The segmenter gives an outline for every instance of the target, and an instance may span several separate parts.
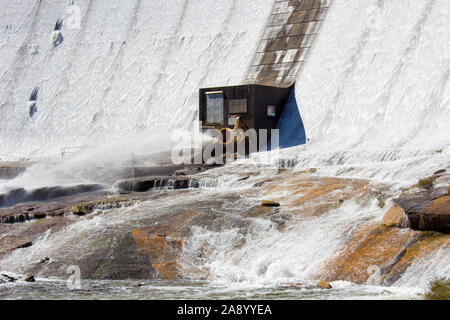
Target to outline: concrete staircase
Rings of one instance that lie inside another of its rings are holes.
[[[248,71],[245,82],[251,84],[260,84],[274,86],[289,87],[295,82],[296,76],[311,46],[329,7],[331,0],[276,0],[273,7],[271,15],[266,26],[261,40],[252,63]]]

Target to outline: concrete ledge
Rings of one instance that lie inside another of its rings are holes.
[[[35,164],[35,162],[0,162],[0,179],[10,180],[15,178],[25,171],[27,168]]]
[[[246,83],[267,85],[272,86],[289,87],[294,83],[301,64],[304,60],[308,49],[312,46],[315,36],[318,31],[320,24],[324,19],[329,3],[328,1],[320,0],[285,1],[275,2],[270,16],[251,65],[247,73],[246,79]],[[281,69],[279,65],[294,61],[293,65],[284,65]]]
[[[97,184],[81,184],[83,185],[67,186],[63,186],[47,187],[30,190],[27,190],[23,188],[12,190],[5,194],[0,194],[0,207],[10,206],[21,203],[33,202],[42,201],[47,201],[77,194],[84,193],[99,191],[105,188],[104,186]]]
[[[145,192],[157,188],[177,189],[198,188],[198,181],[188,176],[151,176],[149,177],[144,177],[140,178],[123,180],[116,182],[114,188],[119,192]]]

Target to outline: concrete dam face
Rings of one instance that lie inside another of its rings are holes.
[[[307,56],[308,50],[313,44],[314,38],[319,31],[320,25],[324,18],[329,5],[330,0],[277,0],[274,3],[270,17],[264,29],[261,41],[256,51],[255,56],[246,78],[246,82],[268,85],[285,87],[293,85],[297,77],[297,74]]]
[[[213,6],[209,0],[108,1],[82,0],[70,2],[63,0],[14,2],[2,0],[0,46],[0,137],[1,141],[0,158],[29,158],[57,156],[62,148],[101,144],[116,141],[122,137],[142,134],[146,136],[179,128],[192,130],[198,109],[198,88],[211,86],[243,84],[249,66],[260,40],[260,33],[272,11],[273,1],[250,2],[243,0],[224,1]],[[36,87],[37,94],[30,98]]]
[[[385,134],[390,137],[383,142],[383,148],[419,147],[426,143],[440,146],[450,139],[446,124],[449,117],[448,104],[448,45],[443,39],[448,39],[448,5],[444,0],[428,1],[410,5],[410,14],[405,18],[401,6],[384,1],[358,5],[345,1],[261,1],[257,3],[240,0],[227,1],[211,7],[207,0],[187,1],[111,1],[108,5],[92,0],[81,0],[72,5],[63,0],[48,2],[40,1],[21,3],[3,1],[1,42],[0,113],[1,157],[6,160],[19,157],[33,158],[58,156],[64,147],[95,146],[119,140],[125,136],[157,134],[179,128],[193,130],[193,121],[198,118],[198,88],[253,83],[286,86],[296,83],[295,94],[307,136],[318,149],[325,144],[349,149],[378,147],[374,139]],[[433,125],[422,125],[423,119],[428,119]],[[392,23],[393,12],[398,13],[398,18]]]
[[[61,0],[49,2],[39,1],[18,4],[8,1],[2,3],[3,30],[0,36],[1,45],[0,112],[2,148],[0,154],[3,159],[53,157],[58,155],[61,149],[106,143],[128,135],[150,134],[177,128],[190,128],[196,116],[198,103],[197,88],[250,83],[280,86],[292,85],[328,7],[329,1],[262,1],[252,4],[242,0],[226,1],[212,8],[207,0],[189,1],[112,1],[108,5],[89,0],[81,0],[71,4]],[[169,86],[177,91],[168,91]]]

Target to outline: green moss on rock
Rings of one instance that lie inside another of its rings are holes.
[[[432,281],[431,281],[429,285],[428,290],[424,295],[424,299],[427,300],[450,300],[450,279],[444,278],[437,278]]]

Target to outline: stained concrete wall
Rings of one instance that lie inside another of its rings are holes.
[[[246,83],[262,84],[267,85],[287,87],[291,85],[295,82],[296,76],[307,54],[308,50],[311,46],[328,9],[331,0],[276,0],[255,56],[247,74]]]
[[[0,162],[0,179],[7,180],[16,178],[18,176],[26,170],[26,169],[34,164],[33,162]]]

